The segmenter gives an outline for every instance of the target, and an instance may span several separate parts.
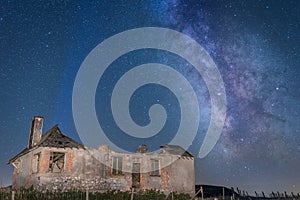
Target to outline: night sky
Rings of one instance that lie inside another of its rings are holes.
[[[96,46],[111,36],[130,29],[146,27],[160,27],[172,29],[190,36],[204,48],[214,61],[223,79],[226,93],[227,108],[225,124],[219,140],[211,152],[205,158],[196,158],[196,183],[238,187],[251,193],[255,191],[277,191],[300,192],[300,55],[300,1],[181,1],[177,0],[137,1],[57,1],[4,1],[0,2],[0,82],[1,86],[0,123],[1,130],[0,151],[0,179],[2,186],[11,184],[13,167],[5,163],[27,146],[31,119],[34,115],[42,115],[44,119],[44,132],[58,123],[63,133],[78,141],[82,139],[76,130],[72,110],[72,92],[77,73],[84,60]],[[95,107],[98,119],[106,131],[110,131],[114,142],[128,151],[134,151],[140,142],[145,142],[151,150],[156,150],[159,145],[168,143],[178,128],[180,120],[179,104],[174,95],[168,88],[154,84],[145,85],[137,90],[130,100],[130,115],[138,125],[143,126],[149,124],[148,108],[156,102],[164,106],[168,115],[166,125],[160,135],[161,139],[143,140],[118,139],[118,130],[109,110],[109,102],[114,84],[126,71],[138,65],[152,62],[161,63],[172,67],[185,76],[196,91],[200,112],[200,127],[188,150],[197,157],[211,114],[210,95],[203,79],[186,61],[173,54],[161,50],[145,49],[131,52],[120,57],[111,64],[100,80],[95,98]]]

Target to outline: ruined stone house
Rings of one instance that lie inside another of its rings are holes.
[[[96,191],[116,190],[127,191],[132,188],[145,189],[156,189],[166,193],[174,191],[182,193],[194,194],[195,181],[194,178],[194,157],[189,153],[180,147],[175,145],[169,145],[161,146],[161,152],[150,153],[145,145],[140,145],[136,153],[131,154],[118,152],[111,150],[108,145],[100,145],[99,148],[92,148],[86,147],[63,134],[57,125],[52,128],[42,136],[43,117],[35,116],[32,120],[28,147],[11,159],[8,163],[14,165],[13,184],[13,188],[17,189],[22,187],[26,188],[32,186],[37,189],[42,190],[63,190],[74,189]]]

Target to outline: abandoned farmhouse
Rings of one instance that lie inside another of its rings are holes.
[[[42,135],[43,117],[39,116],[35,116],[32,120],[28,147],[8,161],[14,166],[13,182],[13,188],[16,189],[24,187],[27,188],[31,186],[39,190],[67,190],[71,189],[97,191],[115,190],[128,191],[132,188],[145,189],[156,189],[166,193],[174,192],[185,193],[193,195],[195,186],[194,165],[194,157],[179,146],[175,145],[169,145],[161,146],[161,152],[150,153],[145,145],[137,145],[137,149],[136,153],[122,153],[111,150],[108,145],[101,145],[97,148],[91,148],[84,146],[63,134],[57,125]]]

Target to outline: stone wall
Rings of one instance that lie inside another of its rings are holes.
[[[48,177],[44,176],[40,178],[40,182],[37,184],[35,188],[39,190],[64,190],[62,191],[69,190],[84,190],[88,189],[90,191],[98,191],[115,190],[126,191],[130,189],[131,188],[125,187],[123,187],[127,185],[127,181],[125,179],[113,178],[104,178],[99,176],[89,177],[69,176],[71,177]]]

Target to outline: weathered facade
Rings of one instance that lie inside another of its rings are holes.
[[[32,186],[40,190],[62,190],[75,189],[95,191],[118,190],[126,191],[132,188],[147,189],[156,189],[166,193],[174,191],[182,193],[194,194],[195,181],[194,178],[194,157],[179,146],[173,145],[161,146],[162,151],[158,153],[149,153],[145,145],[140,145],[136,153],[132,154],[117,152],[111,150],[108,145],[102,145],[97,148],[89,148],[82,145],[61,133],[59,126],[55,126],[42,136],[42,128],[43,118],[38,116],[33,118],[32,122],[29,142],[28,147],[8,162],[14,166],[13,189]]]

